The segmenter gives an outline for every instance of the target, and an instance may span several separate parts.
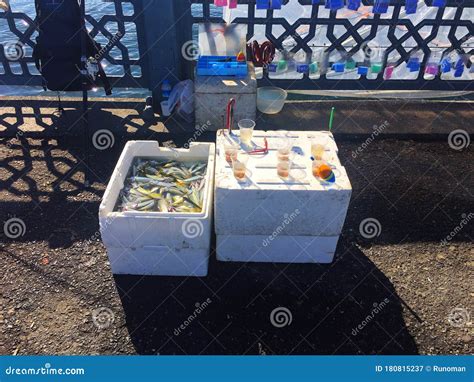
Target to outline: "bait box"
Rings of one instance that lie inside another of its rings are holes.
[[[128,141],[124,148],[105,191],[99,210],[100,232],[109,257],[112,273],[117,274],[185,276],[207,276],[211,239],[215,147],[214,143],[191,143],[189,149],[160,148],[157,141]],[[203,208],[201,212],[195,213],[125,211],[121,212],[115,210],[120,193],[130,172],[131,165],[137,157],[163,160],[192,161],[207,161],[206,182],[204,192]]]
[[[198,60],[197,65],[196,71],[198,76],[234,76],[245,77],[247,74],[247,63],[245,60],[241,62],[237,61],[237,56],[200,56]]]
[[[352,191],[351,185],[345,169],[338,160],[338,149],[332,134],[326,131],[306,131],[289,132],[295,154],[289,180],[283,180],[276,174],[277,152],[275,148],[278,137],[277,132],[255,130],[252,141],[259,146],[263,146],[265,137],[270,151],[266,154],[251,155],[247,163],[248,175],[246,182],[239,182],[234,178],[231,166],[225,161],[224,143],[228,136],[217,133],[216,157],[215,202],[214,214],[216,237],[216,255],[218,260],[225,261],[277,262],[290,263],[328,263],[332,261],[344,223],[348,208]],[[312,175],[311,146],[310,137],[329,136],[324,157],[330,164],[336,176],[335,183],[321,182]],[[239,131],[233,132],[238,137]]]
[[[195,118],[195,126],[197,130],[215,131],[225,127],[227,104],[231,98],[235,98],[234,113],[234,119],[233,127],[237,129],[237,124],[240,119],[248,118],[256,120],[257,81],[253,64],[248,61],[248,71],[246,77],[218,76],[196,76],[194,82]]]

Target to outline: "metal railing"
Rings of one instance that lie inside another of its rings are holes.
[[[114,74],[112,83],[116,86],[125,87],[148,87],[147,75],[147,61],[144,56],[137,53],[146,51],[144,35],[144,29],[142,0],[108,0],[106,13],[101,14],[97,12],[86,15],[86,25],[92,37],[97,39],[104,50],[105,61],[109,68],[108,72]],[[7,22],[10,37],[0,38],[3,47],[0,51],[0,78],[0,85],[19,85],[38,86],[42,84],[40,76],[34,64],[32,53],[37,33],[34,15],[14,11],[0,12],[0,22]],[[127,12],[123,12],[126,6]]]
[[[93,37],[100,37],[99,41],[107,50],[105,56],[108,65],[119,69],[113,85],[123,87],[142,87],[156,90],[163,78],[169,77],[171,72],[177,78],[182,77],[192,63],[184,59],[181,53],[182,43],[191,38],[192,23],[227,21],[246,25],[248,39],[253,38],[257,32],[274,44],[277,49],[303,53],[306,61],[310,61],[316,50],[324,52],[330,64],[340,58],[347,59],[351,57],[360,64],[361,51],[365,56],[361,59],[368,63],[367,51],[374,39],[379,39],[383,30],[385,44],[377,47],[381,52],[380,64],[384,67],[390,61],[394,66],[403,67],[414,53],[420,53],[422,69],[435,52],[449,53],[453,51],[466,56],[474,54],[474,0],[447,0],[446,7],[435,8],[433,17],[427,17],[414,24],[413,18],[404,14],[404,1],[392,0],[388,15],[370,14],[373,0],[362,0],[362,12],[348,14],[346,9],[332,11],[325,9],[323,1],[313,5],[311,0],[298,0],[297,5],[305,8],[305,12],[293,21],[281,16],[281,12],[274,10],[256,10],[255,0],[239,0],[239,12],[236,17],[218,15],[211,0],[107,0],[114,12],[87,14],[87,23]],[[460,79],[438,74],[431,79],[426,79],[423,69],[408,78],[383,79],[383,72],[370,76],[360,76],[354,71],[346,71],[342,76],[334,76],[331,70],[313,76],[308,73],[297,73],[294,78],[281,78],[263,71],[261,83],[271,82],[285,88],[302,89],[358,89],[379,89],[470,90],[474,90],[472,75],[468,66]],[[40,85],[41,81],[35,68],[31,54],[36,33],[34,19],[25,13],[11,12],[0,12],[0,22],[5,19],[13,37],[9,45],[0,50],[0,84],[13,85]],[[297,0],[283,0],[283,8],[294,6]],[[132,4],[125,13],[125,4]]]
[[[404,11],[405,1],[395,0],[390,1],[389,14],[370,14],[374,2],[370,0],[362,0],[360,12],[344,10],[332,11],[325,9],[324,0],[312,5],[312,0],[297,0],[303,13],[294,23],[281,16],[282,12],[270,9],[256,11],[255,0],[239,0],[240,9],[222,17],[215,16],[212,0],[192,0],[202,8],[202,14],[193,18],[195,23],[209,22],[216,23],[224,21],[247,25],[247,40],[254,38],[259,27],[259,35],[272,42],[276,48],[294,53],[304,53],[304,59],[308,64],[318,51],[326,56],[329,66],[339,58],[343,60],[353,58],[360,63],[371,61],[371,42],[383,33],[387,45],[375,44],[380,53],[380,62],[384,68],[388,62],[395,67],[403,67],[412,54],[421,53],[421,69],[434,54],[449,54],[455,52],[466,56],[474,54],[474,0],[448,0],[445,7],[432,7],[431,13],[435,16],[423,18],[416,24]],[[285,88],[304,89],[354,89],[358,90],[369,89],[390,90],[394,89],[455,90],[474,90],[474,85],[468,68],[465,75],[459,79],[439,74],[427,80],[422,69],[408,79],[403,75],[399,78],[384,80],[382,72],[373,76],[357,76],[357,68],[340,75],[335,75],[329,71],[312,77],[309,73],[296,74],[291,78],[283,79],[264,70],[262,81],[273,83]],[[295,1],[284,0],[282,9],[295,5]],[[431,1],[418,3],[418,11],[423,5],[431,6]],[[441,35],[446,42],[440,44],[436,41]]]

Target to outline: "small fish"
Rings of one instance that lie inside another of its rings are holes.
[[[174,183],[168,182],[157,181],[157,180],[147,178],[147,177],[142,178],[138,178],[136,177],[131,180],[134,181],[135,181],[140,184],[148,184],[156,186],[170,187],[174,185]],[[146,180],[141,180],[144,179]]]
[[[173,198],[172,199],[174,204],[178,204],[178,205],[183,203],[184,199],[182,196],[176,195],[178,196],[173,196]]]
[[[151,175],[147,174],[146,177],[151,179],[154,180],[160,181],[164,181],[170,178],[166,178],[159,176],[155,175]]]
[[[177,188],[175,187],[170,187],[172,188],[168,188],[167,187],[166,192],[171,194],[174,195],[183,195],[184,193]]]
[[[164,199],[160,199],[158,202],[158,207],[161,212],[168,212],[168,204],[166,200]]]
[[[148,195],[150,192],[151,191],[146,190],[140,186],[141,187],[139,187],[135,190],[144,195]]]
[[[131,167],[129,176],[126,180],[117,204],[118,210],[125,211],[183,212],[201,212],[203,203],[203,190],[206,184],[205,175],[207,171],[207,163],[203,161],[180,162],[142,158],[136,158]]]
[[[163,168],[167,168],[175,166],[178,163],[174,161],[168,161],[170,162],[163,164],[165,165],[162,165]]]
[[[193,171],[194,172],[196,172],[202,169],[206,166],[208,165],[206,163],[202,163],[202,164],[197,166]]]
[[[154,205],[154,201],[145,201],[147,202],[138,203],[137,205],[137,209],[141,211],[144,211],[149,209]]]
[[[186,199],[187,200],[193,204],[195,206],[200,208],[201,206],[198,199],[197,198],[196,194],[194,192],[187,196]]]
[[[196,175],[198,176],[194,176],[190,178],[183,180],[184,183],[190,183],[197,180],[202,179],[202,176],[200,175]]]

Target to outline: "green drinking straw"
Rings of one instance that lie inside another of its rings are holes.
[[[332,107],[331,110],[329,124],[329,131],[331,131],[333,124],[334,115],[335,107]]]

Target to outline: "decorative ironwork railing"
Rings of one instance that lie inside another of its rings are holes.
[[[125,87],[147,87],[146,74],[146,68],[147,62],[141,58],[139,52],[144,51],[145,47],[142,18],[142,0],[109,0],[91,8],[87,6],[92,2],[86,2],[87,11],[86,20],[86,25],[92,36],[101,44],[104,52],[106,72],[113,77],[112,81],[116,86]],[[29,13],[15,12],[15,5],[12,1],[12,11],[6,12],[0,12],[0,84],[11,85],[41,85],[41,80],[34,64],[32,52],[37,34],[33,4]]]
[[[391,0],[388,13],[373,15],[372,10],[373,0],[363,0],[359,11],[348,11],[345,7],[335,12],[325,8],[324,0],[316,4],[311,0],[282,0],[282,10],[257,10],[256,0],[239,0],[236,10],[225,10],[222,16],[222,8],[215,8],[212,0],[168,0],[170,4],[163,0],[109,0],[102,2],[88,0],[85,5],[94,4],[94,9],[88,9],[87,25],[92,34],[106,49],[106,71],[114,77],[114,85],[122,87],[142,87],[156,89],[172,68],[183,68],[189,63],[179,54],[182,42],[191,34],[192,23],[227,21],[246,25],[248,41],[253,38],[270,40],[280,51],[295,55],[291,62],[318,63],[318,70],[288,70],[282,73],[264,70],[260,73],[262,83],[271,82],[286,88],[313,89],[422,89],[445,90],[474,90],[473,67],[469,59],[474,54],[474,0],[446,0],[446,7],[434,7],[430,2],[444,0],[419,0],[417,14],[405,15],[405,0]],[[17,12],[0,12],[0,84],[15,85],[40,85],[41,81],[31,56],[36,34],[34,15]],[[453,67],[449,72],[441,73],[426,72],[431,62],[451,56]],[[382,71],[369,70],[367,75],[359,74],[359,66],[380,67]],[[345,71],[333,70],[332,64],[345,61]],[[414,61],[421,66],[416,70],[407,69],[407,63]],[[460,76],[454,66],[462,58],[463,70]],[[193,17],[180,17],[191,6]],[[388,66],[392,67],[389,80],[383,70]],[[156,8],[168,3],[165,14]]]
[[[281,74],[263,71],[263,81],[275,83],[287,88],[324,89],[415,89],[474,90],[472,67],[469,58],[474,52],[474,0],[448,0],[445,7],[431,6],[431,0],[419,2],[416,14],[405,15],[405,1],[392,0],[386,14],[372,14],[373,0],[363,0],[358,12],[344,8],[337,11],[326,10],[324,0],[314,5],[312,0],[284,0],[281,10],[256,9],[256,0],[239,0],[238,8],[224,13],[223,17],[217,17],[212,0],[192,0],[194,4],[199,4],[198,15],[194,17],[194,23],[211,22],[229,22],[247,25],[247,39],[270,40],[277,49],[299,56],[298,60],[308,64],[315,60],[324,68],[311,74],[311,70],[295,70]],[[431,65],[431,70],[427,69],[433,62],[439,63],[443,57],[451,57],[453,66],[449,73],[436,73],[438,65]],[[383,69],[378,73],[373,73],[370,69],[367,76],[359,74],[354,62],[360,66],[375,64]],[[332,63],[352,62],[352,68],[340,72],[331,69]],[[420,70],[411,71],[406,67],[408,62],[419,62]],[[463,73],[456,72],[455,65],[460,58],[463,62]],[[384,69],[390,67],[389,72],[384,77]],[[294,7],[294,11],[290,13],[288,7]]]

